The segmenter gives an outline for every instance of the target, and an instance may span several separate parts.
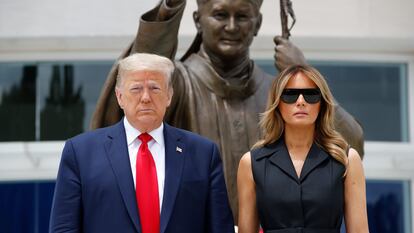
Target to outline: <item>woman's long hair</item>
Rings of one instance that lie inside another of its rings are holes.
[[[281,72],[273,82],[268,97],[268,101],[266,111],[261,114],[260,126],[262,130],[262,140],[258,141],[253,147],[255,148],[273,143],[279,139],[284,134],[284,122],[278,107],[280,101],[280,97],[285,87],[290,79],[300,72],[312,80],[320,90],[322,96],[321,101],[321,106],[320,111],[315,123],[315,143],[325,150],[334,158],[345,166],[348,164],[348,159],[346,153],[348,144],[345,140],[334,128],[335,102],[327,83],[323,76],[313,67],[304,65],[295,65],[288,68]]]

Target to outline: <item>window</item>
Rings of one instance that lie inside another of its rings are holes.
[[[369,227],[370,233],[382,232],[399,233],[410,232],[411,227],[410,224],[411,220],[410,206],[411,208],[410,191],[410,182],[406,180],[367,180],[367,206]]]
[[[0,133],[0,141],[11,141],[16,140],[20,141],[35,140],[35,115],[37,68],[35,64],[9,64],[6,66],[2,64],[0,67],[0,128],[2,129]]]
[[[0,129],[0,141],[22,141],[45,140],[64,140],[88,129],[90,120],[95,108],[96,102],[113,62],[102,62],[98,63],[90,62],[67,62],[55,63],[43,62],[41,63],[0,63]]]
[[[51,181],[39,181],[35,182],[0,182],[0,226],[1,232],[8,233],[41,232],[48,232],[50,213],[52,204],[55,182]]]

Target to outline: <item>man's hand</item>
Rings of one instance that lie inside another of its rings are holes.
[[[276,36],[275,38],[274,36],[275,48],[275,53],[274,57],[275,61],[275,65],[279,72],[292,65],[298,64],[307,64],[306,60],[301,50],[288,40],[284,39],[280,36]]]

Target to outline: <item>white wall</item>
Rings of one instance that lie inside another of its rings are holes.
[[[156,4],[159,0],[73,0],[69,1],[45,0],[1,0],[0,5],[0,37],[31,37],[90,36],[134,35],[139,15]],[[349,0],[345,1],[337,0],[293,0],[293,5],[298,20],[294,30],[295,36],[308,37],[325,37],[388,38],[414,38],[414,13],[414,2],[410,0]],[[280,32],[279,21],[279,3],[275,0],[265,0],[262,9],[264,20],[261,35],[273,35]],[[191,17],[192,12],[196,7],[194,0],[188,2],[182,29],[184,34],[194,33],[194,29]]]
[[[36,57],[40,59],[55,58],[61,57],[64,51],[69,58],[76,58],[72,51],[77,50],[94,58],[108,59],[115,58],[133,37],[137,29],[139,15],[156,5],[159,0],[73,0],[69,1],[47,0],[1,0],[0,5],[0,60],[11,59],[19,59]],[[414,51],[414,1],[406,0],[350,0],[346,1],[336,0],[293,0],[293,5],[297,18],[297,23],[293,30],[293,40],[304,50],[306,54],[321,51],[356,51],[397,52],[413,55]],[[267,0],[263,2],[262,10],[264,18],[262,28],[252,47],[253,52],[263,50],[271,50],[273,46],[272,37],[280,33],[279,4],[277,0]],[[188,2],[180,32],[180,51],[187,47],[195,32],[193,21],[191,15],[196,7],[195,0]],[[258,56],[263,56],[259,51]]]
[[[138,17],[144,10],[149,8],[155,4],[155,0],[95,0],[39,0],[35,1],[29,0],[2,0],[0,3],[0,37],[72,37],[81,36],[105,36],[132,35],[135,30]]]

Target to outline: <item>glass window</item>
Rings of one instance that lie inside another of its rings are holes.
[[[54,180],[47,182],[14,182],[6,183],[4,182],[0,183],[0,228],[2,233],[15,233],[38,232],[48,232],[48,228],[55,184]]]
[[[0,64],[0,141],[28,141],[35,140],[35,114],[36,92],[37,73],[38,71],[37,66],[33,64],[9,64],[6,66]]]
[[[358,62],[326,62],[312,61],[311,64],[317,68],[325,77],[337,101],[360,122],[364,129],[365,140],[376,141],[382,141],[405,142],[409,141],[408,112],[408,104],[407,65],[400,63],[380,63]],[[259,60],[258,63],[265,71],[272,74],[276,74],[273,62],[269,60]]]
[[[88,130],[90,121],[96,105],[101,89],[112,64],[93,64],[75,63],[69,64],[65,63],[59,64],[49,64],[39,64],[39,76],[37,85],[39,90],[38,99],[38,107],[37,105],[40,132],[38,136],[41,140],[63,140]]]
[[[113,62],[63,62],[57,63],[43,62],[34,64],[18,63],[0,63],[0,126],[2,130],[0,134],[0,141],[22,141],[45,140],[64,140],[87,130],[104,82]]]
[[[365,63],[337,63],[313,62],[312,64],[325,76],[332,91],[335,97],[340,104],[360,122],[364,129],[364,135],[366,140],[377,141],[393,141],[397,142],[401,141],[405,142],[409,140],[408,124],[408,120],[407,67],[405,64]]]
[[[411,215],[410,211],[411,207],[410,192],[410,181],[406,180],[367,180],[367,206],[369,227],[370,233],[406,233],[410,232],[411,226]]]
[[[82,132],[88,129],[90,120],[103,84],[113,62],[68,62],[54,63],[43,62],[41,63],[0,63],[0,125],[2,129],[0,136],[0,141],[57,140],[63,140]],[[337,101],[361,123],[364,129],[365,139],[373,141],[409,141],[408,115],[407,64],[399,64],[356,62],[315,62],[311,62],[326,78]],[[271,60],[258,60],[257,63],[268,73],[275,74],[276,71]]]

